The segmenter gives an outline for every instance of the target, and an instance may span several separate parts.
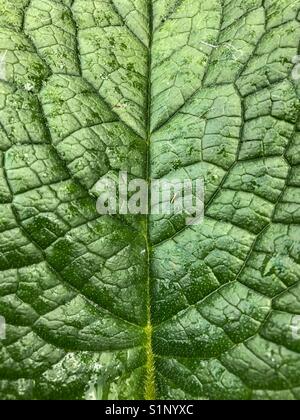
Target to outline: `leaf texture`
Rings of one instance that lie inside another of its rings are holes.
[[[81,0],[0,0],[0,50],[1,58],[0,107],[0,314],[7,321],[7,338],[0,341],[0,398],[5,399],[74,399],[91,398],[114,399],[300,399],[300,340],[293,332],[294,321],[300,317],[300,95],[300,83],[292,77],[300,39],[300,3],[290,0]],[[143,179],[205,179],[206,209],[204,224],[186,227],[182,219],[167,217],[99,216],[92,188],[107,173],[118,174],[121,170]]]

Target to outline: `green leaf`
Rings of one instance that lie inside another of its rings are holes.
[[[0,398],[5,399],[293,399],[300,400],[300,286],[300,117],[300,87],[297,72],[300,31],[300,5],[292,0],[19,0],[0,0],[0,295],[0,315],[6,320],[6,338],[0,340]],[[189,227],[174,218],[99,216],[92,188],[105,174],[126,171],[136,178],[205,179],[206,213],[203,224]]]

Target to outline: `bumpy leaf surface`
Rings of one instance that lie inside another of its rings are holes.
[[[296,322],[300,323],[300,156],[299,83],[297,69],[300,33],[299,1],[287,0],[0,0],[0,314],[7,321],[6,339],[0,341],[0,397],[6,399],[75,399],[79,398],[130,399],[300,399],[300,337]],[[181,219],[161,217],[99,216],[93,189],[99,178],[126,170],[135,178],[205,178],[206,211],[204,224],[186,227]]]

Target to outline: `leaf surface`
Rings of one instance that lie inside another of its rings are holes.
[[[0,315],[6,319],[6,339],[0,341],[0,397],[6,399],[300,399],[299,281],[300,277],[300,157],[299,80],[295,80],[300,34],[299,4],[292,0],[19,0],[0,0],[0,297]],[[147,179],[205,179],[206,208],[204,224],[188,227],[179,217],[101,216],[97,213],[94,186],[104,175],[126,171],[133,177]]]

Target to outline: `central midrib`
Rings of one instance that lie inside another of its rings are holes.
[[[153,328],[152,323],[152,313],[151,304],[152,300],[151,281],[151,270],[152,248],[150,239],[149,222],[149,213],[146,217],[146,237],[147,259],[147,315],[146,338],[146,369],[145,392],[144,396],[146,400],[156,400],[155,365],[152,341]],[[147,163],[146,174],[148,185],[150,187],[151,179],[151,151],[150,147],[151,135],[151,112],[152,90],[152,54],[153,32],[153,9],[152,0],[148,0],[149,35],[148,58],[148,69],[147,106]],[[148,188],[149,194],[149,204],[150,202],[151,189]]]

